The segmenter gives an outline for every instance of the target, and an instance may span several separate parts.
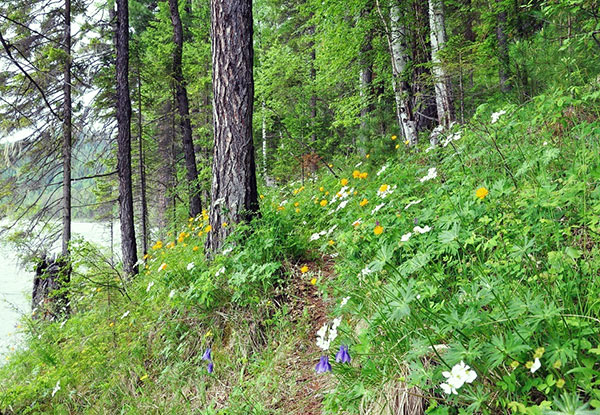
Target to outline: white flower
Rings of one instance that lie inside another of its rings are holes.
[[[350,296],[348,296],[343,298],[340,304],[340,308],[344,307],[347,303],[350,298]]]
[[[327,235],[330,235],[337,227],[337,225],[333,225],[327,232]],[[324,231],[321,233],[323,234],[326,232]]]
[[[217,277],[224,273],[225,272],[225,268],[224,266],[222,267],[215,273],[215,277]]]
[[[66,319],[62,321],[60,325],[61,330],[62,329],[66,323],[67,320]]]
[[[422,234],[429,232],[431,229],[431,227],[427,226],[426,226],[423,228],[419,226],[415,226],[413,229],[414,232]]]
[[[232,252],[233,248],[231,247],[228,248],[224,250],[223,250],[222,254],[225,255],[227,255]]]
[[[319,233],[315,233],[311,235],[310,240],[311,241],[318,240],[320,237]]]
[[[407,233],[403,235],[402,234],[401,241],[403,242],[407,242],[410,238],[413,235],[411,234],[413,233],[409,232]]]
[[[52,397],[54,397],[57,392],[61,389],[60,384],[60,379],[59,379],[56,384],[52,392]]]
[[[548,144],[547,140],[546,142],[545,140],[543,143],[543,146],[547,146]]]
[[[506,114],[506,111],[504,110],[500,110],[502,111],[494,112],[491,116],[491,122],[492,124],[497,122],[500,117],[505,114]]]
[[[366,265],[361,271],[361,275],[364,276],[371,274],[373,271]]]
[[[146,291],[149,292],[152,287],[154,286],[154,282],[152,281],[150,281],[147,287]]]
[[[174,296],[176,292],[174,288],[173,290],[171,290],[169,294],[169,298],[173,298],[173,296]]]
[[[432,145],[428,147],[425,151],[427,153],[435,149],[437,147]]]
[[[352,223],[352,226],[356,227],[357,226],[361,224],[362,222],[361,218],[358,219]]]
[[[539,358],[535,358],[534,362],[531,368],[530,369],[531,373],[535,373],[541,366],[541,362],[540,362]]]
[[[383,165],[380,170],[375,174],[378,176],[379,176],[387,169],[388,165],[386,164],[387,165]]]
[[[448,394],[458,394],[457,390],[453,387],[452,388],[449,384],[443,383],[439,385],[445,393]]]
[[[129,309],[128,311],[125,312],[121,317],[121,319],[123,319],[129,315],[130,313]]]
[[[285,203],[286,205],[288,201],[287,200],[283,200],[279,205],[281,207],[285,205]]]
[[[360,167],[363,163],[362,161],[358,163],[354,166],[356,167]]]
[[[326,339],[326,335],[328,331],[328,324],[326,323],[321,327],[317,333],[317,339],[316,343],[317,347],[325,351],[329,349],[330,342]]]
[[[381,204],[376,206],[372,209],[371,214],[372,215],[377,212],[383,207],[385,206],[385,203],[381,203]]]
[[[405,210],[414,205],[421,203],[423,201],[420,199],[416,201],[412,201],[407,204],[404,208],[404,210]]]
[[[192,270],[195,266],[194,262],[192,262],[187,265],[187,269],[188,271]]]
[[[460,363],[453,366],[450,372],[446,371],[441,373],[446,379],[446,383],[441,384],[440,387],[448,394],[452,393],[457,394],[456,390],[462,387],[466,383],[471,383],[478,377],[475,371],[471,370],[471,368],[462,361]]]
[[[343,200],[338,206],[336,209],[336,211],[340,211],[338,210],[345,208],[348,202],[348,200]]]
[[[460,139],[462,134],[461,131],[458,131],[458,132],[448,135],[442,142],[442,146],[445,147],[451,143],[451,142],[456,141]]]
[[[429,169],[427,175],[421,178],[420,181],[420,182],[424,183],[422,182],[428,181],[437,177],[437,171],[435,167],[433,167]]]

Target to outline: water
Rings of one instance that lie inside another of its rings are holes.
[[[31,312],[31,297],[33,278],[33,273],[24,270],[18,263],[16,252],[8,245],[0,244],[0,282],[0,357],[18,345],[20,338],[18,325],[20,317]],[[73,238],[81,237],[90,242],[109,247],[111,242],[110,227],[108,223],[72,222],[72,228]],[[118,242],[118,222],[112,227],[115,239],[115,252],[119,253]],[[59,243],[54,250],[59,252]],[[0,364],[5,358],[1,357]]]

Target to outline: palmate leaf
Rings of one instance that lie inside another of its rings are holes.
[[[508,333],[506,336],[500,335],[493,335],[489,345],[488,344],[486,352],[487,358],[487,363],[490,368],[494,368],[500,366],[505,359],[514,359],[521,353],[529,350],[532,348],[523,342],[519,337],[512,333]]]
[[[583,403],[576,394],[566,394],[554,400],[554,406],[556,410],[547,410],[542,413],[545,415],[600,415],[600,409],[591,409],[589,403]]]

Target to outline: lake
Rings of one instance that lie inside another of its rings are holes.
[[[33,273],[25,271],[18,263],[17,253],[5,244],[0,244],[0,254],[4,260],[0,262],[0,358],[0,365],[4,360],[4,355],[17,345],[20,340],[17,326],[22,315],[31,312],[31,296],[33,277]],[[73,222],[72,227],[73,238],[81,237],[88,241],[105,246],[110,246],[111,237],[109,223],[79,222]],[[118,245],[120,232],[118,222],[113,227],[115,244]],[[58,252],[60,248],[60,240],[52,251]],[[116,255],[120,254],[120,249],[115,245],[115,251]]]

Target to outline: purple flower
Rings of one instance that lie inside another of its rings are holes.
[[[321,356],[319,363],[317,364],[315,369],[317,373],[322,373],[329,372],[333,369],[332,368],[328,360],[328,356],[324,355],[326,356]]]
[[[212,361],[209,361],[209,363],[207,368],[208,374],[213,373],[214,367],[214,365]]]
[[[351,358],[348,352],[348,346],[341,345],[339,350],[337,354],[336,355],[336,362],[339,363],[349,363],[351,362]]]
[[[414,221],[415,226],[416,225],[419,223],[419,219],[418,218],[414,218],[413,223]]]
[[[206,349],[201,359],[204,360],[211,361],[211,349],[210,347]]]

